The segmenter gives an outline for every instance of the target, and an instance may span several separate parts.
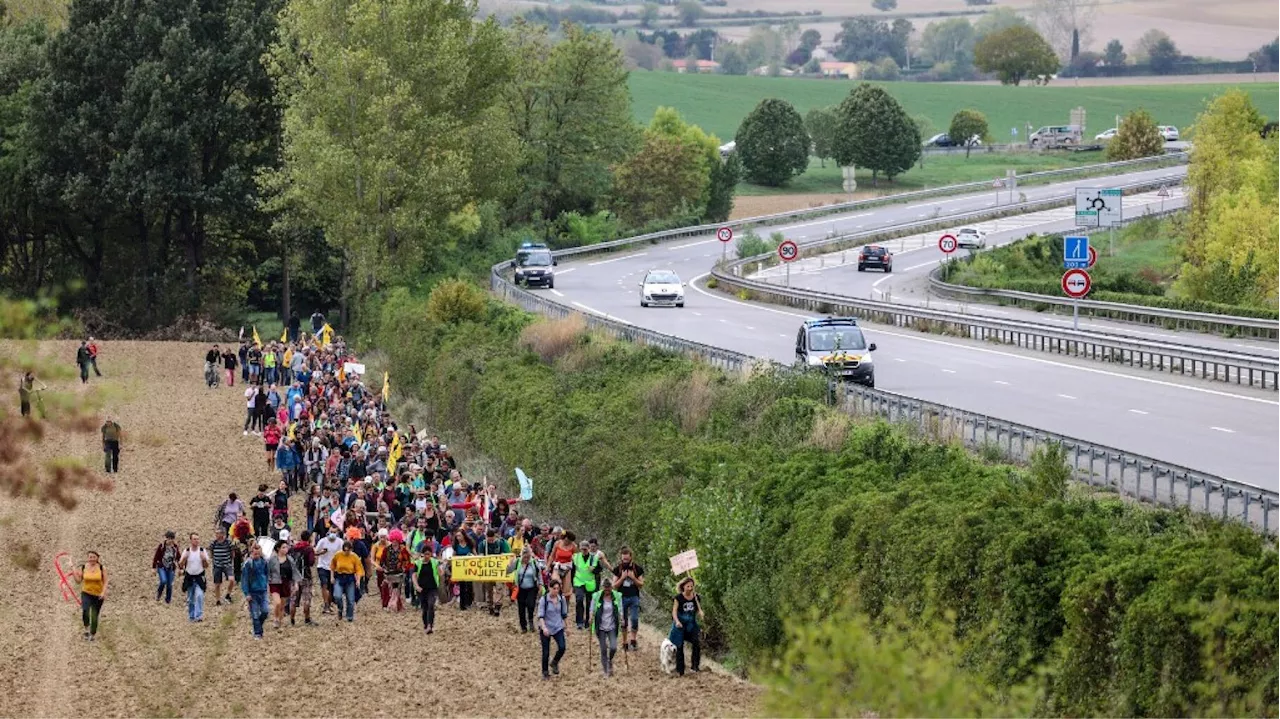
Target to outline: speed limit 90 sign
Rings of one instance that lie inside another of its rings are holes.
[[[790,262],[794,260],[798,257],[798,247],[794,241],[786,240],[778,246],[777,252],[781,260],[785,262]]]

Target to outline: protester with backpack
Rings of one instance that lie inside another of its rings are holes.
[[[553,579],[548,586],[548,590],[538,603],[536,612],[540,634],[541,650],[541,667],[543,679],[548,680],[551,674],[559,675],[559,663],[566,651],[566,638],[565,633],[568,610],[561,593],[561,582],[557,579]],[[553,639],[558,647],[554,659],[550,658],[550,645]]]
[[[415,574],[413,578],[413,585],[419,597],[419,602],[422,613],[422,620],[425,634],[433,634],[437,602],[443,585],[439,561],[429,553],[425,553],[423,557],[417,561]]]
[[[514,558],[508,563],[507,572],[514,572],[516,591],[515,601],[517,605],[521,633],[523,634],[536,627],[534,615],[541,585],[543,568],[534,555],[531,547],[527,544],[522,548],[520,556]]]
[[[155,570],[159,582],[156,587],[156,602],[164,596],[164,603],[168,604],[173,601],[173,585],[174,573],[178,568],[178,557],[182,556],[182,549],[174,539],[173,529],[164,533],[164,539],[156,549],[155,554],[151,560],[151,568]]]
[[[300,541],[296,542],[289,550],[289,555],[294,567],[296,579],[289,609],[291,625],[295,624],[297,610],[300,604],[304,615],[304,625],[314,626],[310,613],[311,605],[313,578],[313,569],[316,563],[315,551],[311,544],[312,534],[310,530],[304,530],[300,536]]]
[[[183,569],[184,577],[182,590],[187,595],[188,611],[188,621],[195,623],[203,621],[204,598],[206,589],[205,570],[210,563],[208,552],[200,545],[198,533],[191,533],[189,537],[190,541],[189,547],[183,551],[179,561],[179,566]]]
[[[289,558],[289,535],[286,529],[280,535],[280,540],[276,544],[267,565],[271,608],[275,630],[280,631],[285,609],[285,604],[292,595],[292,585],[294,577],[293,565]]]
[[[612,676],[613,659],[617,651],[617,643],[620,625],[621,593],[613,589],[612,579],[604,578],[601,590],[593,594],[591,600],[590,624],[592,632],[596,637],[599,644],[603,677]]]

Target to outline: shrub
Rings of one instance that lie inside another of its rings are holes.
[[[441,324],[456,324],[462,322],[478,322],[483,320],[487,311],[487,299],[484,292],[469,282],[460,279],[442,280],[436,285],[429,295],[426,308],[428,319]]]
[[[852,423],[852,419],[849,415],[839,411],[827,410],[819,413],[814,419],[808,442],[812,446],[831,452],[838,451],[847,440]]]
[[[567,354],[584,339],[586,328],[584,319],[579,314],[571,314],[562,319],[538,321],[524,328],[520,335],[519,345],[535,353],[543,362],[551,362]]]

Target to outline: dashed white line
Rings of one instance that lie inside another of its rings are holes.
[[[575,271],[578,267],[572,267],[565,269],[556,271],[556,274],[563,275]]]
[[[694,311],[695,312],[691,312],[696,316],[702,316],[702,313]]]
[[[1006,385],[1006,386],[1010,384],[1009,382],[1000,380],[994,380],[993,382],[996,384],[1002,385]]]
[[[746,326],[746,329],[750,330],[754,330],[755,328],[751,326]]]
[[[1234,433],[1235,431],[1231,429],[1214,426],[1211,426],[1210,429],[1221,432],[1228,433]]]
[[[1059,393],[1057,396],[1064,399],[1073,400],[1078,399],[1074,396]]]
[[[1150,414],[1146,411],[1135,409],[1129,409],[1128,412],[1140,415],[1147,415]]]
[[[906,361],[906,360],[901,358],[894,358],[894,361],[901,363],[907,362]]]
[[[635,254],[599,261],[588,263],[588,266],[597,266],[644,256],[648,254],[647,251]]]
[[[942,372],[951,374],[955,374],[956,372],[955,370],[946,368],[942,368]]]
[[[559,297],[564,297],[564,294],[554,289],[550,289],[551,293]]]

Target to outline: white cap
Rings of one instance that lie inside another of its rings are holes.
[[[383,528],[379,530],[378,535],[380,537],[386,537],[389,535],[389,531],[387,528]]]
[[[290,540],[290,532],[286,529],[280,531],[279,536],[279,540],[283,542]]]

